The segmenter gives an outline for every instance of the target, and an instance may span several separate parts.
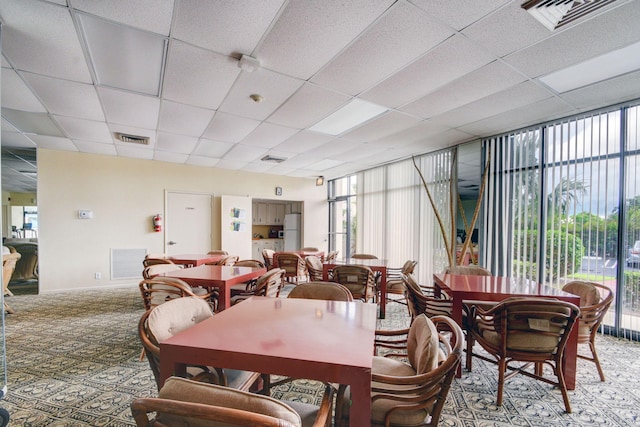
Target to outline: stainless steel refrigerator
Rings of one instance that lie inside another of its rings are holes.
[[[287,214],[284,218],[284,251],[291,251],[300,250],[301,248],[300,230],[301,226],[301,214]]]

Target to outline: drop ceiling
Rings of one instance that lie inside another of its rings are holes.
[[[2,25],[2,107],[3,189],[7,189],[10,179],[5,172],[5,151],[44,148],[309,178],[322,175],[330,179],[392,161],[549,120],[640,97],[640,70],[622,67],[623,73],[561,93],[543,83],[545,76],[640,43],[640,1],[617,0],[589,15],[551,31],[521,7],[522,1],[490,0],[354,0],[350,1],[266,0],[243,1],[153,0],[104,1],[90,0],[1,0],[0,9]],[[336,136],[315,132],[309,128],[356,98],[384,107],[387,111]],[[116,132],[150,138],[148,145],[126,143],[116,138]],[[253,71],[239,68],[241,55],[257,59],[259,67]],[[261,161],[266,156],[287,159],[279,163]],[[106,58],[95,59],[99,50],[106,50]]]

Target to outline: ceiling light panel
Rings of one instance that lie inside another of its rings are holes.
[[[565,92],[605,80],[640,69],[640,42],[618,50],[612,51],[605,54],[557,71],[541,77],[540,80],[548,86],[560,93]]]
[[[161,86],[167,42],[165,38],[154,34],[119,25],[88,15],[78,13],[78,18],[98,84],[155,96],[159,96]]]
[[[358,99],[354,99],[346,105],[308,129],[310,130],[331,135],[339,135],[389,110],[382,106]]]

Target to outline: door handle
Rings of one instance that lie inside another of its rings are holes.
[[[166,243],[169,245],[174,245],[178,243],[174,241],[170,241]]]

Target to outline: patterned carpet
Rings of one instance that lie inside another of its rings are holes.
[[[7,300],[17,312],[6,317],[8,376],[8,394],[0,404],[11,413],[11,426],[134,426],[128,405],[136,396],[155,396],[156,389],[147,361],[139,361],[141,347],[136,332],[137,322],[143,310],[138,288],[40,295],[15,295]],[[573,414],[564,413],[561,394],[549,385],[522,377],[515,377],[506,383],[504,403],[501,408],[495,407],[496,366],[474,359],[474,372],[463,372],[462,378],[454,382],[439,425],[448,426],[640,426],[640,389],[637,385],[640,372],[640,344],[610,337],[598,337],[598,343],[607,381],[601,383],[592,365],[579,360],[577,389],[569,392]],[[272,394],[277,398],[315,402],[321,398],[322,384],[315,381],[299,380],[282,386]],[[386,320],[380,322],[380,328],[404,327],[409,323],[404,305],[390,303]]]

